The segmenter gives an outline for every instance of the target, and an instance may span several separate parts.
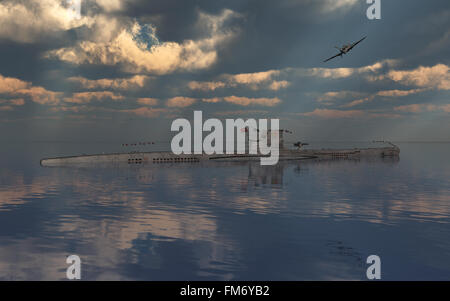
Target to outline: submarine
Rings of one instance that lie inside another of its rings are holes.
[[[177,155],[170,151],[150,151],[146,152],[132,151],[132,152],[97,154],[44,158],[40,160],[40,166],[45,167],[72,166],[80,165],[107,164],[126,164],[130,165],[143,164],[180,164],[210,162],[242,162],[259,160],[266,155],[256,154],[183,154]],[[400,148],[396,145],[387,141],[372,141],[385,143],[388,145],[383,147],[330,149],[307,149],[303,147],[309,144],[298,142],[293,144],[294,148],[285,148],[282,131],[280,133],[279,156],[279,161],[320,160],[356,159],[371,158],[386,158],[384,157],[398,158],[400,154]]]

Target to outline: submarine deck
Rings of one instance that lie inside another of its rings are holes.
[[[97,163],[117,163],[138,164],[151,163],[155,164],[168,163],[192,163],[204,161],[249,161],[258,160],[264,156],[259,154],[255,155],[247,154],[222,155],[188,154],[176,155],[169,151],[165,152],[156,151],[152,152],[136,152],[120,153],[98,154],[45,158],[40,161],[41,166],[59,166],[76,164]],[[289,149],[281,149],[279,155],[279,160],[296,160],[321,159],[348,159],[364,157],[398,157],[400,153],[400,149],[394,145],[390,147],[370,148],[338,149],[322,149],[318,150],[310,149],[293,150]]]

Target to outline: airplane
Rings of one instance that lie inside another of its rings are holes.
[[[340,53],[324,61],[325,62],[327,62],[339,56],[342,57],[342,55],[346,54],[351,50],[358,44],[364,40],[367,36],[360,40],[350,45],[345,45],[341,48],[337,47],[334,48],[337,48],[340,52]]]

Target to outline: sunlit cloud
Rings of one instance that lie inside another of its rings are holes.
[[[192,90],[212,91],[213,91],[219,88],[223,88],[226,87],[226,83],[218,81],[219,82],[203,82],[191,81],[190,83],[189,81],[188,87]]]
[[[297,69],[297,72],[304,76],[310,76],[322,78],[327,79],[338,79],[347,78],[356,75],[370,73],[375,73],[381,70],[385,67],[389,67],[397,65],[397,60],[388,60],[390,59],[377,62],[371,65],[355,68],[319,68],[301,69]]]
[[[143,88],[145,84],[149,77],[144,75],[137,75],[130,78],[106,79],[102,79],[92,80],[81,77],[71,77],[67,79],[71,82],[78,83],[82,88],[87,89],[117,89],[124,90],[138,88]]]
[[[192,105],[196,102],[196,98],[184,97],[177,96],[179,97],[174,97],[169,99],[167,102],[167,106],[170,107],[181,107],[179,108],[187,107]]]
[[[370,97],[366,97],[354,100],[348,103],[341,105],[342,108],[349,108],[366,103],[373,100],[374,96],[368,96]]]
[[[38,103],[44,105],[54,105],[58,104],[63,93],[50,91],[42,87],[29,87],[31,88],[21,89],[14,92],[12,93],[16,95],[26,96],[30,97],[33,102]]]
[[[199,13],[199,22],[203,22],[210,32],[208,37],[195,40],[186,40],[180,43],[174,42],[161,42],[156,35],[156,28],[150,25],[135,22],[131,25],[124,24],[122,29],[117,34],[106,41],[100,42],[85,40],[72,47],[68,47],[50,51],[46,54],[47,58],[57,59],[78,65],[83,64],[110,65],[108,66],[119,65],[125,71],[130,73],[145,72],[157,74],[167,74],[177,70],[190,71],[209,68],[217,61],[217,45],[233,37],[234,32],[230,30],[222,31],[222,24],[229,19],[240,16],[227,8],[218,16],[213,16],[203,13]]]
[[[68,5],[63,5],[67,1],[51,0],[29,0],[24,3],[21,1],[13,1],[5,0],[0,3],[0,38],[4,38],[19,42],[31,43],[46,35],[79,27],[83,25],[91,24],[92,20],[88,17],[84,16],[80,17],[73,11],[68,9]]]
[[[202,99],[203,102],[210,103],[217,103],[222,101],[222,99],[218,97],[213,97],[215,98],[206,98]]]
[[[268,71],[252,73],[247,73],[232,75],[227,76],[229,80],[229,81],[240,84],[257,84],[266,81],[270,80],[274,75],[277,75],[281,72],[277,70],[270,70]]]
[[[345,78],[349,77],[355,73],[355,70],[351,68],[337,68],[333,69],[327,68],[311,68],[308,73],[312,76],[323,78],[327,78],[336,79]]]
[[[224,98],[225,101],[231,103],[243,106],[257,105],[264,106],[272,107],[282,102],[281,101],[278,97],[272,98],[254,98],[244,97],[230,96]]]
[[[137,101],[139,104],[144,105],[150,106],[154,106],[158,104],[158,100],[154,98],[138,98]]]
[[[394,70],[390,71],[384,76],[380,77],[380,79],[387,78],[405,85],[410,85],[427,88],[433,88],[441,90],[450,90],[450,68],[446,65],[442,64],[438,64],[432,67],[425,67],[421,66],[413,70],[406,71]]]
[[[0,93],[2,94],[11,93],[21,89],[24,89],[30,86],[30,83],[23,81],[19,79],[9,77],[5,77],[1,75],[0,76]]]
[[[230,74],[224,74],[220,76],[220,80],[216,81],[205,82],[201,82],[193,81],[189,82],[188,87],[192,90],[210,91],[214,91],[221,88],[231,88],[240,86],[244,86],[248,87],[253,90],[266,89],[272,90],[276,91],[289,86],[289,82],[285,80],[277,81],[279,80],[273,80],[273,78],[281,74],[280,70],[269,70],[265,71],[252,73]]]
[[[29,97],[32,101],[40,104],[49,105],[53,105],[58,104],[63,93],[50,91],[42,87],[37,86],[33,86],[30,82],[23,81],[19,79],[7,77],[0,75],[0,94],[4,94],[10,96]]]
[[[71,96],[73,97],[68,97],[64,98],[64,102],[71,103],[82,104],[91,102],[93,100],[102,100],[106,99],[117,100],[123,100],[124,98],[122,95],[116,94],[110,91],[98,91],[96,92],[81,92],[75,93]]]
[[[365,93],[353,91],[331,91],[323,94],[319,97],[317,99],[318,102],[333,101],[337,99],[343,99],[347,98],[360,97],[360,96]]]
[[[322,0],[322,11],[328,13],[334,12],[337,10],[343,9],[347,10],[351,8],[357,4],[359,0]]]
[[[358,4],[360,2],[357,0],[286,0],[281,3],[291,6],[300,5],[307,5],[313,3],[318,5],[319,10],[319,14],[328,14],[332,13],[335,14],[339,12],[345,13],[346,12]]]
[[[410,95],[419,93],[424,91],[424,89],[413,89],[409,90],[390,90],[380,91],[376,94],[379,96],[388,97],[401,97],[408,96]]]
[[[299,115],[305,116],[309,116],[325,118],[348,118],[361,117],[365,115],[364,111],[358,110],[344,110],[324,109],[315,109],[314,111],[305,113],[300,113]]]
[[[286,88],[291,84],[288,81],[284,80],[282,81],[274,81],[269,85],[269,89],[272,90],[277,91],[284,88]]]
[[[119,11],[124,7],[125,1],[126,0],[95,0],[95,1],[104,11],[109,12]]]
[[[425,91],[425,89],[412,89],[410,90],[387,90],[379,91],[373,94],[366,97],[359,98],[343,105],[340,106],[343,108],[348,108],[363,104],[369,102],[373,101],[377,96],[387,98],[394,99],[416,94]]]
[[[263,110],[233,110],[231,111],[219,111],[215,113],[215,115],[225,117],[232,117],[237,115],[239,116],[243,116],[262,115],[267,114],[270,112]]]

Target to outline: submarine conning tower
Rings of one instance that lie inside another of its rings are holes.
[[[292,131],[284,129],[283,129],[272,131],[274,132],[278,135],[279,139],[279,150],[284,149],[284,132],[292,134]],[[259,136],[257,136],[257,140],[250,140],[250,135],[248,134],[248,130],[246,131],[246,135],[247,149],[252,149],[250,148],[255,147],[257,148],[259,140]],[[272,130],[268,129],[266,133],[267,140],[269,145],[271,145]],[[257,134],[259,135],[260,130],[256,130]]]

